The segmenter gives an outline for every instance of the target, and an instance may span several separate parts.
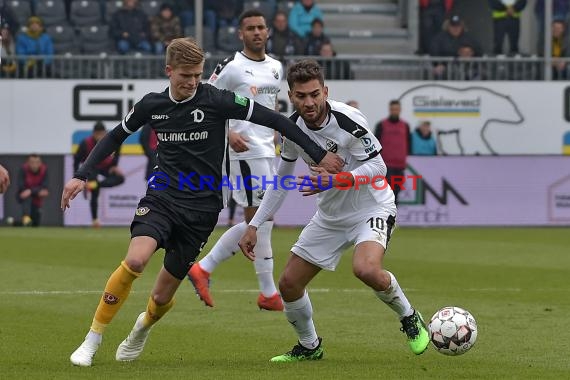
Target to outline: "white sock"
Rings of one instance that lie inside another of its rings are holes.
[[[247,228],[247,224],[243,222],[234,226],[228,230],[221,236],[212,249],[204,258],[199,261],[200,267],[208,273],[212,273],[219,264],[233,256],[239,249],[238,242],[245,232]]]
[[[102,335],[91,330],[90,330],[87,335],[85,339],[86,340],[87,340],[94,343],[100,344],[102,340]]]
[[[273,221],[267,221],[259,226],[257,232],[257,243],[254,249],[256,256],[254,263],[255,268],[261,293],[266,297],[272,297],[277,291],[273,276],[273,269],[274,265],[273,254],[271,244],[271,234],[273,226]]]
[[[385,271],[390,275],[391,281],[390,286],[384,291],[376,291],[374,292],[376,296],[393,310],[397,313],[400,319],[404,317],[412,315],[414,311],[410,303],[400,287],[394,275],[390,271]]]
[[[300,344],[307,348],[312,349],[317,347],[319,343],[312,317],[313,312],[311,303],[307,291],[305,291],[304,295],[299,299],[292,302],[284,302],[284,311],[287,319],[294,329],[298,336]]]

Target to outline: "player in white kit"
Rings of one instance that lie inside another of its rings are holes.
[[[220,263],[230,258],[239,250],[238,242],[258,207],[264,194],[263,187],[263,180],[273,180],[275,173],[274,162],[275,154],[274,131],[264,126],[256,125],[252,128],[250,122],[239,120],[230,120],[230,175],[233,188],[232,196],[237,203],[244,208],[245,222],[235,225],[223,234],[209,253],[198,263],[192,266],[188,275],[198,294],[207,306],[213,307],[213,301],[209,292],[209,276]],[[268,36],[268,29],[263,14],[257,10],[247,10],[240,16],[239,27],[239,35],[243,43],[243,50],[232,55],[219,64],[208,81],[218,88],[230,90],[240,95],[250,98],[267,107],[275,109],[277,105],[277,96],[283,76],[283,69],[281,63],[265,54],[265,47]],[[273,277],[273,257],[271,243],[272,220],[268,220],[259,226],[258,256],[254,263],[260,289],[257,304],[261,309],[283,311],[283,303],[277,291]]]
[[[393,274],[383,269],[382,263],[395,222],[396,210],[393,193],[382,178],[386,173],[386,166],[380,154],[381,146],[369,129],[367,121],[360,111],[343,103],[329,100],[321,69],[315,60],[303,60],[288,68],[289,97],[295,109],[295,113],[291,117],[302,131],[327,150],[336,153],[345,160],[345,172],[335,176],[314,165],[302,150],[289,140],[284,141],[277,174],[280,179],[293,174],[296,159],[300,157],[312,167],[311,185],[298,188],[305,195],[317,194],[317,212],[302,232],[291,250],[291,255],[279,281],[279,287],[284,303],[286,317],[297,333],[299,341],[290,352],[271,358],[272,362],[290,362],[322,359],[323,349],[312,319],[312,307],[306,288],[307,284],[323,269],[334,271],[343,252],[348,246],[354,245],[353,270],[355,276],[372,289],[377,297],[397,313],[413,354],[422,354],[430,342],[421,315],[412,307]],[[239,245],[245,255],[252,260],[257,259],[257,229],[279,209],[288,191],[283,187],[268,190]],[[373,185],[363,183],[375,177],[378,181]],[[337,186],[351,184],[350,189],[341,190]],[[299,183],[307,184],[308,180]]]

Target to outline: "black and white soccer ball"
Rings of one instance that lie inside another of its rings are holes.
[[[462,355],[471,349],[477,338],[477,324],[475,318],[466,310],[459,307],[449,306],[441,309],[433,315],[428,326],[430,340],[437,351],[443,354],[453,356]]]

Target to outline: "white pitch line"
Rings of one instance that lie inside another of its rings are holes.
[[[98,294],[102,293],[102,290],[20,290],[22,291],[16,290],[12,291],[0,291],[0,295],[29,296],[73,295],[84,294]],[[317,288],[308,288],[309,292],[314,293],[328,293],[332,292],[347,293],[367,293],[372,291],[366,288],[353,289],[355,288],[343,289]],[[463,291],[470,292],[489,292],[493,293],[497,292],[520,292],[523,290],[519,288],[468,288]],[[259,289],[221,289],[219,290],[213,289],[212,293],[255,293],[259,292]],[[405,292],[417,292],[423,290],[415,289],[406,288]],[[562,289],[541,289],[544,291],[559,291]],[[131,293],[146,293],[149,291],[131,291]]]
[[[104,292],[101,290],[30,290],[26,291],[0,291],[0,295],[14,295],[23,296],[27,295],[36,296],[63,295],[92,294],[98,294]],[[212,290],[213,293],[255,293],[259,292],[259,289],[223,289],[219,290]],[[353,292],[369,291],[365,289],[339,289],[334,291]],[[308,289],[312,292],[323,293],[331,291],[331,289]],[[146,293],[149,291],[131,291],[131,293]]]

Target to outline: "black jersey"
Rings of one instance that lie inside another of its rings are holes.
[[[256,124],[265,125],[277,130],[285,136],[297,141],[317,163],[327,152],[311,140],[288,119],[269,109],[230,91],[218,89],[208,84],[200,84],[193,97],[180,101],[173,100],[168,88],[163,93],[148,93],[131,110],[122,122],[101,141],[83,166],[75,174],[76,178],[85,179],[92,168],[107,152],[115,150],[126,138],[147,123],[151,125],[158,137],[158,168],[150,179],[147,194],[155,195],[184,208],[206,211],[220,211],[223,207],[223,191],[229,188],[226,165],[224,164],[227,154],[227,130],[225,120],[230,119],[249,120]]]
[[[194,209],[213,211],[219,211],[222,207],[222,189],[229,185],[221,181],[226,172],[223,164],[226,153],[226,131],[225,122],[227,118],[245,119],[252,106],[246,98],[236,97],[233,92],[216,90],[211,85],[201,84],[192,98],[179,102],[172,99],[168,89],[161,93],[150,93],[143,97],[133,108],[123,122],[123,128],[130,133],[134,132],[147,122],[157,134],[158,169],[155,169],[155,178],[151,180],[147,193],[168,198],[172,202]]]

